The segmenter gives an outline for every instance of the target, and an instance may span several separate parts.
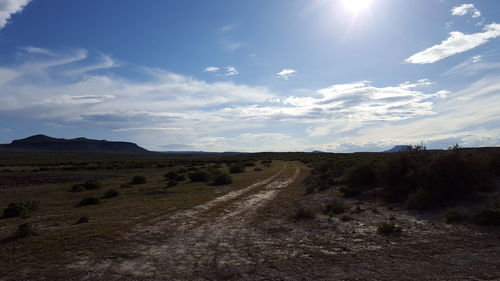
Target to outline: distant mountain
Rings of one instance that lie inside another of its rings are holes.
[[[1,146],[3,150],[20,150],[41,151],[64,152],[94,152],[117,153],[145,153],[150,152],[134,143],[113,141],[99,140],[88,139],[82,137],[73,139],[55,138],[39,134],[41,135],[36,135],[26,138],[12,141],[10,144],[5,144]]]
[[[389,153],[402,152],[410,150],[411,146],[409,145],[397,145],[390,149],[383,152]]]

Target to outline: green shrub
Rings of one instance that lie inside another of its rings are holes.
[[[445,215],[445,219],[447,224],[458,223],[464,221],[466,218],[467,220],[467,215],[466,215],[462,213],[457,210],[455,210],[451,209],[453,210],[448,210]]]
[[[39,201],[35,201],[33,200],[31,201],[11,203],[8,206],[8,207],[3,210],[3,216],[6,218],[11,218],[20,216],[24,218],[26,218],[30,216],[32,212],[38,209],[39,207]]]
[[[96,180],[89,180],[82,183],[73,186],[78,186],[87,190],[94,190],[99,189],[103,186]]]
[[[178,182],[181,182],[185,180],[186,178],[187,177],[183,174],[179,174],[181,175],[177,175],[174,180]]]
[[[347,186],[342,186],[338,188],[339,192],[341,192],[343,197],[348,197],[346,198],[354,197],[358,196],[362,191],[358,188]]]
[[[256,163],[252,162],[248,162],[244,163],[244,166],[247,167],[251,167],[256,166]]]
[[[168,188],[173,187],[178,185],[178,182],[174,180],[170,180],[169,182],[168,180],[166,187],[164,188]]]
[[[239,164],[234,164],[229,167],[230,174],[231,173],[241,173],[245,172],[245,167]]]
[[[263,168],[259,167],[257,167],[253,169],[255,170],[253,171],[263,171]]]
[[[111,198],[119,196],[119,192],[117,190],[113,189],[109,189],[108,192],[107,190],[103,196],[103,198]]]
[[[171,171],[167,173],[164,176],[165,179],[168,180],[175,180],[178,175],[179,177],[179,174],[175,171]]]
[[[373,168],[369,165],[366,164],[364,165],[357,166],[347,169],[345,176],[345,181],[346,185],[352,188],[364,188],[373,185],[377,183],[377,179]]]
[[[214,179],[213,185],[227,185],[232,183],[233,182],[232,178],[229,174],[225,173],[224,173],[217,175]]]
[[[33,229],[31,225],[30,224],[24,223],[25,224],[20,224],[17,229],[13,236],[14,239],[27,238],[27,237],[36,236],[38,235]]]
[[[137,175],[133,177],[130,183],[132,185],[136,185],[145,184],[146,182],[146,178],[143,176]]]
[[[294,209],[289,217],[291,219],[296,221],[301,220],[307,220],[314,219],[315,217],[314,213],[309,209],[307,209],[302,206],[298,206],[298,207]]]
[[[100,204],[100,200],[96,197],[89,197],[81,200],[77,205],[77,207],[86,206],[91,205]]]
[[[431,194],[431,193],[426,190],[419,188],[413,193],[408,196],[408,198],[405,203],[407,208],[411,209],[424,210],[426,210],[436,206],[435,200]]]
[[[474,222],[479,225],[488,226],[499,226],[500,224],[500,211],[496,210],[486,209],[478,213],[474,218]]]
[[[205,170],[197,170],[199,171],[195,171],[188,174],[189,179],[193,182],[206,182],[210,180],[210,174]]]
[[[120,188],[127,188],[131,186],[130,184],[122,184],[121,183]]]
[[[73,185],[71,189],[71,192],[81,192],[83,191],[83,187],[79,184],[75,185]]]
[[[347,208],[341,201],[334,201],[323,207],[322,213],[329,216],[341,214],[345,213]]]
[[[396,225],[392,222],[382,222],[384,223],[380,223],[377,227],[377,233],[384,235],[399,233],[402,231],[402,228]]]

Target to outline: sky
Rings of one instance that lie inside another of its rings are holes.
[[[71,0],[0,0],[0,144],[37,134],[66,138],[85,137],[99,139],[130,141],[154,151],[307,151],[318,150],[331,152],[382,151],[402,144],[423,144],[430,148],[446,148],[457,143],[463,147],[500,146],[500,1],[496,0],[245,0]]]

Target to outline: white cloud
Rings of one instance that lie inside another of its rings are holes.
[[[204,72],[217,72],[219,69],[219,67],[209,66],[210,67],[206,67],[204,70]]]
[[[226,74],[224,75],[228,76],[232,76],[237,75],[239,74],[238,70],[234,67],[230,66],[226,67],[225,66]]]
[[[406,59],[406,62],[417,64],[424,64],[433,63],[453,55],[465,52],[488,42],[489,40],[500,36],[500,24],[492,23],[484,27],[484,32],[482,32],[471,34],[466,34],[456,31],[450,33],[450,37],[439,44],[431,47],[421,52],[417,53]]]
[[[500,69],[500,62],[498,61],[498,57],[496,57],[496,61],[492,61],[492,57],[487,57],[486,59],[480,55],[476,55],[453,67],[445,72],[444,75],[448,76],[453,75],[457,75],[468,76],[477,74],[482,72],[496,69]]]
[[[0,0],[0,30],[4,28],[7,24],[12,15],[13,14],[20,13],[24,8],[31,0]]]
[[[221,32],[225,33],[233,31],[237,29],[238,29],[238,25],[234,24],[226,24],[228,25],[224,25],[218,28],[220,29],[217,29]]]
[[[221,46],[225,49],[229,51],[234,51],[243,47],[247,45],[247,43],[238,41],[224,40],[225,41],[221,41]]]
[[[276,74],[280,77],[286,80],[288,80],[290,76],[296,73],[296,70],[291,69],[287,68],[288,69],[284,69],[278,73]]]
[[[466,15],[470,13],[471,14],[473,18],[477,18],[481,16],[481,12],[472,4],[462,4],[464,5],[454,7],[454,8],[451,9],[452,15],[458,16],[462,16]]]

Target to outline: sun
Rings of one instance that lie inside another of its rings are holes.
[[[344,6],[346,10],[353,13],[357,13],[367,9],[370,7],[373,1],[374,0],[342,0]]]

